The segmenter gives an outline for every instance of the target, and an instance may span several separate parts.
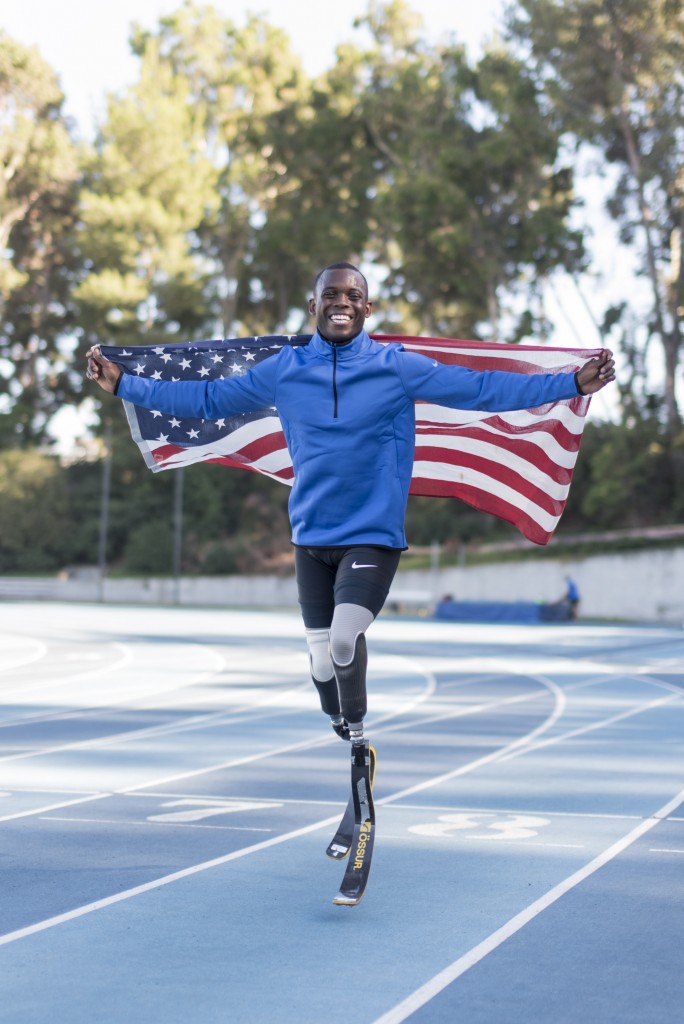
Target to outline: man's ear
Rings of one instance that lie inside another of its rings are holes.
[[[372,313],[373,309],[373,303],[369,301],[366,303],[365,316],[366,318],[370,317]]]
[[[308,302],[308,308],[310,315],[315,316],[316,314],[316,305],[315,298],[311,297]]]

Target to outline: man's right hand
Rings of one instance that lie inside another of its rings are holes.
[[[99,346],[95,346],[86,352],[87,364],[86,377],[97,382],[102,389],[110,393],[114,393],[122,372],[119,366],[102,355]]]

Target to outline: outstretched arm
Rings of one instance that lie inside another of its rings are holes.
[[[531,373],[502,370],[475,370],[452,364],[442,364],[421,354],[401,351],[397,353],[397,364],[406,393],[410,399],[432,402],[456,409],[496,412],[536,408],[545,404],[575,398],[579,395],[590,396],[616,378],[612,351],[605,349],[596,357],[585,363],[577,372]]]
[[[584,395],[591,395],[598,391],[615,379],[615,365],[612,350],[604,349],[599,356],[587,362],[575,375],[576,384],[579,392]]]
[[[97,382],[102,389],[110,393],[115,393],[122,371],[119,366],[102,355],[99,346],[95,346],[86,352],[87,364],[86,377]]]
[[[172,414],[207,419],[267,409],[274,406],[277,371],[277,357],[265,360],[246,374],[228,379],[165,381],[127,373],[116,363],[106,358],[97,345],[86,353],[88,362],[86,375],[104,390],[143,408],[155,409]]]

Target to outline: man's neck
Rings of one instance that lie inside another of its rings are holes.
[[[351,344],[362,333],[361,331],[351,338],[347,339],[330,339],[319,330],[321,329],[317,329],[317,332],[321,338],[333,347],[342,347]]]

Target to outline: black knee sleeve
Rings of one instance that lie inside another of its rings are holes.
[[[367,648],[364,634],[360,633],[356,640],[353,659],[348,665],[339,665],[333,658],[333,665],[338,684],[341,712],[348,723],[360,723],[365,716],[367,709],[366,673],[367,665]]]
[[[341,713],[337,679],[334,676],[330,679],[326,681],[321,681],[312,675],[313,681],[317,689],[319,695],[321,707],[324,712],[332,717]]]

